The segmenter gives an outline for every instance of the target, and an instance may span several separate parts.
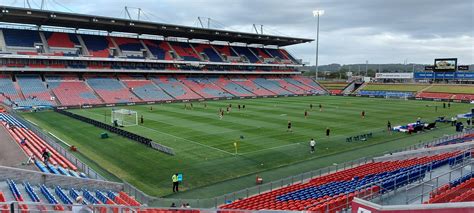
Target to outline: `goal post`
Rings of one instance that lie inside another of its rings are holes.
[[[111,118],[111,123],[114,124],[117,122],[117,125],[126,127],[129,126],[134,126],[138,125],[138,114],[136,111],[125,109],[112,109]]]
[[[408,100],[409,96],[409,94],[407,93],[386,93],[385,95],[385,99],[395,99]]]

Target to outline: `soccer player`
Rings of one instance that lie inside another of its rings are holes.
[[[310,142],[310,149],[311,149],[310,153],[314,153],[315,151],[315,143],[316,143],[314,139],[311,139]]]
[[[150,107],[150,111],[153,111],[153,107],[151,105]]]
[[[449,109],[451,105],[449,101],[448,103],[448,107]]]
[[[391,133],[392,129],[391,123],[389,120],[387,123],[387,131]]]
[[[323,110],[322,106],[323,105],[319,104],[319,109],[321,113]]]
[[[144,122],[144,118],[143,115],[141,115],[140,120],[141,124],[145,123]]]
[[[308,113],[307,109],[306,111],[305,109],[304,115],[305,119],[307,119]]]
[[[207,103],[204,103],[204,108],[207,109]]]
[[[313,107],[312,103],[311,105],[310,103],[310,109],[312,112]]]
[[[361,113],[361,117],[364,118],[365,118],[365,111],[362,111]]]
[[[446,108],[446,104],[447,103],[443,102],[443,108]]]
[[[292,125],[291,121],[288,121],[287,133],[288,131],[291,132],[292,132]]]
[[[240,112],[241,107],[240,103],[239,105],[238,103],[238,109]]]
[[[326,136],[329,137],[330,135],[330,129],[328,126],[326,129]]]

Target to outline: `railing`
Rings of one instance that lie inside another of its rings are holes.
[[[382,205],[387,204],[396,205],[421,204],[429,199],[430,193],[436,190],[441,186],[452,181],[453,180],[463,176],[463,173],[466,174],[466,170],[473,171],[474,169],[474,162],[471,155],[466,156],[465,153],[471,153],[474,151],[473,147],[465,150],[461,153],[464,157],[459,161],[455,163],[450,171],[433,177],[434,173],[433,169],[429,169],[428,177],[420,180],[418,184],[409,184],[400,188],[396,188],[393,190],[376,197],[371,201]],[[402,200],[398,199],[391,199],[397,195],[403,195],[405,199]]]
[[[8,211],[12,213],[35,212],[59,212],[54,209],[58,206],[62,206],[66,212],[72,211],[72,207],[87,210],[83,212],[107,212],[122,213],[155,212],[161,211],[162,212],[189,213],[218,213],[222,211],[217,209],[210,209],[190,208],[194,206],[186,207],[179,207],[181,206],[173,207],[157,208],[142,206],[138,207],[134,206],[114,205],[105,205],[101,204],[87,205],[72,205],[56,204],[52,204],[29,202],[18,202],[8,202],[0,203],[0,212]],[[262,211],[252,210],[233,210],[226,212],[237,213],[284,213],[288,212],[299,213],[303,213],[303,211],[290,211],[266,210]],[[20,206],[27,206],[28,210],[21,209]]]

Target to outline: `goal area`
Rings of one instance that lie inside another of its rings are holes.
[[[112,109],[111,118],[111,123],[115,125],[115,124],[121,126],[127,127],[128,126],[134,126],[138,125],[138,114],[136,111],[125,109]]]

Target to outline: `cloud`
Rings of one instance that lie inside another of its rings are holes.
[[[215,0],[102,0],[88,1],[56,0],[58,2],[76,12],[109,16],[124,17],[123,6],[142,8],[145,12],[145,18],[155,21],[186,25],[197,26],[197,17],[211,17],[214,21],[210,22],[212,27],[253,32],[252,24],[263,24],[265,33],[295,36],[300,37],[315,38],[316,22],[312,14],[312,9],[324,9],[325,13],[320,20],[320,64],[337,63],[363,63],[367,60],[372,63],[399,63],[406,59],[410,62],[423,63],[432,63],[434,57],[458,57],[461,64],[474,64],[474,14],[474,1],[470,0],[312,0],[231,0],[227,1]],[[315,42],[287,47],[296,57],[314,63],[315,59]],[[62,9],[49,1],[48,6],[52,9]]]

